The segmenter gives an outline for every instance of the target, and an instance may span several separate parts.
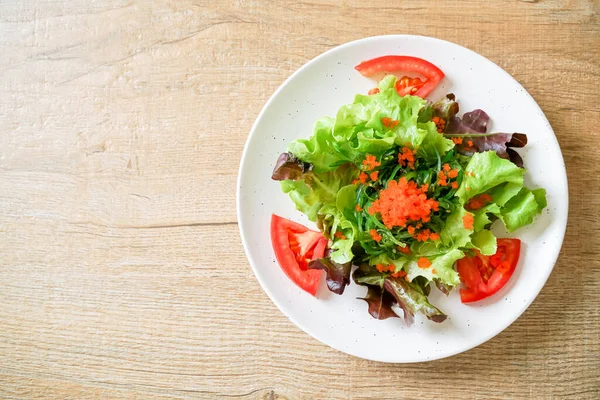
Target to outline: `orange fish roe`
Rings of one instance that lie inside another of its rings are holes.
[[[485,193],[478,195],[470,199],[464,207],[468,210],[476,210],[481,208],[492,202],[493,200],[492,196],[486,193]]]
[[[367,182],[368,176],[365,172],[361,172],[359,175],[359,182],[364,185]]]
[[[372,181],[376,181],[378,178],[378,173],[379,173],[378,171],[374,171],[369,174],[369,176]]]
[[[466,192],[467,191],[470,191],[472,189],[469,187],[465,187]]]
[[[437,184],[441,186],[447,186],[447,178],[443,171],[439,171],[438,174],[438,180]]]
[[[415,228],[414,226],[408,226],[407,230],[409,234],[413,235],[414,234],[416,229]]]
[[[422,222],[429,222],[431,213],[439,210],[438,202],[433,199],[428,199],[422,187],[420,189],[414,181],[408,181],[404,176],[397,181],[389,180],[387,188],[379,191],[379,198],[374,201],[368,211],[372,215],[379,212],[384,225],[390,229],[395,226],[406,227],[409,221]]]
[[[444,131],[446,123],[446,121],[442,118],[436,116],[432,118],[432,122],[434,122],[436,126],[436,130],[440,133],[441,133]]]
[[[391,272],[395,271],[396,267],[393,265],[389,265],[385,266],[382,264],[378,264],[377,263],[376,268],[380,273],[387,272]]]
[[[473,146],[473,142],[470,140],[468,140],[467,143],[468,146],[471,147]]]
[[[382,240],[382,236],[374,229],[371,229],[369,232],[371,237],[374,241],[379,242]]]
[[[388,117],[384,117],[380,119],[382,120],[381,121],[384,126],[389,128],[392,129],[396,127],[399,123],[399,121],[397,120],[392,120],[392,119]]]
[[[444,186],[444,187],[448,185],[447,179],[450,178],[450,179],[455,178],[458,176],[458,170],[456,169],[451,169],[450,165],[446,163],[442,166],[442,170],[438,172],[438,180],[437,184],[440,186]]]
[[[431,265],[431,261],[428,259],[424,257],[420,257],[417,262],[417,264],[419,268],[426,269],[430,267]]]
[[[432,274],[437,274],[437,272],[435,268],[431,270]]]
[[[409,169],[414,169],[416,150],[411,150],[411,149],[407,147],[403,147],[402,149],[402,153],[398,153],[398,161],[400,165],[411,168]]]
[[[423,226],[422,225],[421,223],[416,223],[418,224],[414,227],[417,229],[419,229]]]
[[[341,232],[340,231],[336,231],[334,235],[334,237],[342,240],[346,240],[346,239],[345,235]]]
[[[429,229],[424,229],[426,230],[421,231],[414,236],[414,237],[417,241],[422,242],[427,241],[429,238],[430,233],[431,233]]]
[[[365,160],[363,160],[363,165],[367,171],[373,170],[375,168],[381,165],[381,163],[377,161],[377,160],[376,156],[367,154]]]
[[[433,234],[429,229],[425,229],[414,235],[414,237],[417,241],[422,242],[429,240],[439,240],[440,237],[438,233],[433,232]]]
[[[397,271],[399,272],[392,273],[391,276],[395,278],[404,277],[406,276],[406,272],[402,271]]]
[[[457,169],[453,169],[447,172],[447,177],[452,179],[457,177],[459,172]]]
[[[358,204],[355,206],[355,210],[358,212],[361,212],[363,210],[361,206]]]
[[[452,190],[453,189],[457,189],[459,185],[457,184],[459,183],[455,181],[451,183]]]
[[[380,92],[380,89],[376,87],[374,88],[373,88],[368,91],[368,95],[372,95],[376,94]]]
[[[472,214],[466,214],[463,218],[463,224],[466,229],[473,230],[474,218]]]
[[[408,246],[402,247],[403,246],[398,246],[397,248],[401,253],[406,254],[411,254],[411,251],[409,247]]]
[[[451,139],[454,143],[458,145],[463,143],[463,138],[461,137],[455,137]]]

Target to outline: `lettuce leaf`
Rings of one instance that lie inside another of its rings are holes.
[[[352,275],[354,282],[360,285],[365,286],[375,286],[383,288],[383,282],[386,277],[367,264],[361,264],[357,268]]]
[[[464,141],[456,146],[457,150],[460,154],[470,156],[476,152],[495,151],[501,158],[508,159],[519,167],[523,167],[523,162],[519,154],[510,148],[513,147],[524,147],[527,143],[527,135],[519,133],[492,133],[486,134],[489,117],[482,109],[477,109],[464,114],[462,118],[454,116],[445,120],[449,121],[445,128],[444,134],[450,136],[458,136],[463,137]]]
[[[389,278],[384,279],[384,289],[388,291],[393,296],[400,307],[404,312],[404,320],[408,326],[412,325],[414,321],[414,315],[418,312],[422,312],[428,319],[439,323],[444,321],[448,317],[444,313],[430,303],[427,297],[419,286],[415,284],[407,282],[403,279]]]
[[[487,191],[500,184],[511,183],[523,186],[523,175],[525,171],[508,160],[500,158],[494,151],[487,151],[482,153],[475,153],[470,160],[466,168],[466,173],[457,191],[456,195],[463,205],[470,198]]]
[[[346,219],[353,221],[356,220],[354,212],[356,203],[357,193],[357,185],[352,184],[341,187],[336,196],[336,207],[340,213],[342,213]]]
[[[344,264],[337,263],[327,258],[322,258],[320,259],[314,260],[309,263],[308,268],[312,269],[323,270],[326,272],[326,282],[329,290],[334,293],[341,295],[350,281],[350,274],[352,266],[352,262],[342,263]]]
[[[471,243],[473,247],[479,250],[482,255],[492,255],[496,253],[497,249],[497,242],[496,238],[493,233],[489,230],[484,229],[477,232],[474,232],[471,238]]]
[[[343,162],[352,161],[351,159],[338,152],[332,145],[334,141],[333,134],[334,119],[327,117],[322,117],[315,124],[313,136],[308,139],[298,139],[288,145],[288,151],[293,154],[299,159],[305,162],[312,164],[316,172],[320,173],[323,172],[333,170]]]
[[[293,180],[285,180],[280,183],[281,190],[289,195],[296,207],[296,209],[304,214],[312,221],[316,221],[318,212],[322,208],[323,204],[318,193],[310,188],[303,180],[291,181]]]
[[[395,268],[395,272],[399,271],[404,270],[404,266],[410,261],[408,257],[404,255],[400,254],[395,258],[392,258],[385,253],[369,258],[369,265],[374,266],[378,264],[387,265],[393,265]]]
[[[431,121],[434,116],[442,119],[445,121],[450,121],[459,111],[459,104],[455,100],[455,96],[453,93],[449,93],[444,97],[434,103],[428,101],[425,107],[420,111],[419,118],[419,122],[426,122]]]
[[[420,132],[426,132],[424,138],[418,143],[412,146],[418,146],[418,156],[430,161],[434,161],[445,154],[456,145],[452,140],[446,138],[437,131],[436,125],[432,122],[428,122],[426,123],[417,123],[417,130]]]
[[[484,111],[480,109],[476,109],[463,115],[462,119],[454,118],[450,124],[448,128],[449,132],[453,130],[458,132],[475,133],[475,132],[484,133],[487,131],[487,125],[489,121],[489,116]]]
[[[474,217],[474,231],[477,232],[482,230],[493,222],[488,215],[491,214],[497,217],[500,215],[500,208],[498,204],[494,203],[491,203],[479,209],[472,212]]]
[[[358,169],[353,163],[345,163],[334,170],[318,174],[313,168],[309,170],[294,181],[288,180],[281,181],[281,188],[284,193],[287,193],[295,204],[297,209],[305,214],[312,221],[316,221],[318,212],[323,206],[328,205],[335,206],[338,193],[342,187],[348,186],[351,182],[358,174]]]
[[[357,235],[357,228],[352,222],[344,218],[343,215],[335,213],[333,217],[337,219],[337,224],[336,229],[343,234],[342,238],[333,238],[333,243],[331,247],[332,252],[330,256],[331,260],[334,262],[342,264],[351,262],[354,257],[352,249]]]
[[[453,267],[455,262],[464,257],[465,253],[457,248],[453,248],[449,250],[443,250],[436,256],[428,256],[427,258],[431,261],[431,265],[429,268],[425,269],[418,267],[416,259],[406,264],[407,275],[410,281],[420,276],[424,277],[429,281],[436,279],[440,280],[444,284],[450,286],[455,286],[459,284],[460,280],[458,274]],[[435,275],[433,272],[435,269]]]
[[[523,186],[522,184],[516,183],[507,183],[496,186],[488,192],[492,197],[494,203],[501,207],[505,205],[510,199],[519,193]]]
[[[388,318],[400,318],[393,310],[392,307],[394,303],[394,298],[386,291],[376,286],[368,286],[367,296],[361,299],[368,303],[368,313],[374,318],[380,320],[384,320]]]
[[[441,118],[445,121],[451,121],[456,115],[459,111],[459,104],[455,100],[454,94],[450,93],[445,96],[437,102],[433,104],[432,109],[432,117],[436,117]],[[447,129],[448,125],[444,128]]]
[[[440,238],[443,244],[448,248],[455,248],[464,247],[471,241],[470,237],[474,230],[469,230],[464,227],[464,218],[468,215],[474,215],[467,211],[462,207],[457,207],[448,217],[444,227],[440,232]]]
[[[354,271],[353,278],[355,283],[366,286],[375,290],[372,294],[375,300],[369,301],[365,300],[369,305],[369,311],[372,316],[379,319],[379,312],[371,312],[378,311],[379,302],[384,303],[385,310],[386,315],[391,307],[391,303],[385,303],[385,299],[379,299],[376,295],[380,292],[384,297],[386,292],[391,294],[398,305],[404,312],[404,321],[409,326],[413,324],[414,320],[414,315],[418,312],[423,313],[427,318],[436,322],[441,322],[445,320],[447,316],[429,302],[425,290],[416,282],[408,282],[401,278],[393,278],[389,276],[381,274],[367,265],[361,265]]]
[[[312,169],[312,164],[307,163],[300,160],[292,153],[287,152],[280,155],[277,161],[272,174],[272,179],[277,181],[288,180],[295,180],[300,178]]]
[[[500,217],[504,223],[508,231],[512,232],[521,227],[532,223],[535,216],[541,212],[546,206],[545,189],[536,189],[533,191],[524,187],[517,195],[513,197],[501,208]]]

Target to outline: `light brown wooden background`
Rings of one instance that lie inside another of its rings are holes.
[[[597,0],[481,1],[202,1],[139,1],[38,0],[0,2],[0,398],[196,398],[477,399],[600,399],[600,7]],[[242,149],[252,123],[270,94],[299,66],[332,47],[361,37],[393,33],[432,35],[467,46],[497,63],[518,79],[541,105],[555,130],[565,156],[570,187],[570,220],[561,256],[545,288],[527,312],[502,334],[476,349],[445,360],[413,365],[390,365],[364,361],[332,350],[300,331],[270,302],[253,276],[240,243],[235,211],[235,181]]]

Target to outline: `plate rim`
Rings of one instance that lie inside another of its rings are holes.
[[[236,182],[236,214],[239,233],[246,257],[255,277],[263,290],[280,311],[284,315],[301,330],[324,345],[351,356],[378,362],[397,364],[406,364],[439,360],[469,351],[492,339],[510,327],[530,306],[537,298],[547,282],[555,267],[563,246],[569,214],[569,202],[568,177],[561,148],[555,133],[544,112],[530,93],[510,74],[501,67],[486,57],[464,46],[446,40],[428,36],[405,34],[393,34],[366,37],[344,43],[329,49],[306,62],[283,81],[280,85],[271,95],[261,109],[254,122],[246,139],[240,160]],[[418,358],[400,361],[383,359],[356,355],[334,344],[327,343],[314,334],[312,330],[299,321],[290,313],[286,312],[281,302],[277,300],[268,288],[250,257],[249,246],[243,233],[245,229],[241,209],[241,202],[242,174],[246,161],[251,140],[255,135],[259,124],[276,97],[298,74],[332,53],[365,42],[387,39],[396,39],[401,40],[406,38],[428,41],[443,42],[444,45],[457,46],[488,63],[494,68],[521,87],[528,98],[538,109],[544,121],[551,132],[559,152],[565,179],[564,193],[565,207],[565,217],[557,239],[560,244],[559,248],[552,260],[552,266],[545,277],[539,281],[539,287],[533,297],[525,303],[514,313],[514,317],[505,326],[493,333],[473,342],[461,349],[425,359]]]

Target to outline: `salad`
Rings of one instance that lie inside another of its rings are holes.
[[[355,68],[365,76],[386,72],[404,71],[424,78],[387,75],[367,94],[357,94],[352,104],[341,106],[336,116],[317,119],[312,137],[291,142],[286,152],[279,156],[272,175],[299,210],[318,226],[318,232],[274,214],[271,221],[271,238],[278,263],[291,280],[308,293],[315,295],[324,274],[329,291],[340,295],[351,281],[367,288],[366,301],[370,315],[379,320],[402,315],[409,326],[419,312],[434,322],[442,322],[448,317],[428,300],[433,285],[446,294],[459,286],[462,303],[469,303],[491,296],[506,284],[514,272],[520,253],[520,239],[497,239],[490,229],[493,222],[500,221],[509,233],[531,223],[546,205],[545,190],[525,188],[523,161],[514,149],[527,145],[527,135],[519,133],[486,132],[490,117],[479,108],[459,116],[459,105],[452,93],[434,102],[424,99],[445,76],[441,70],[425,60],[407,56],[386,56],[361,63]],[[404,313],[396,313],[395,306],[402,309]]]

